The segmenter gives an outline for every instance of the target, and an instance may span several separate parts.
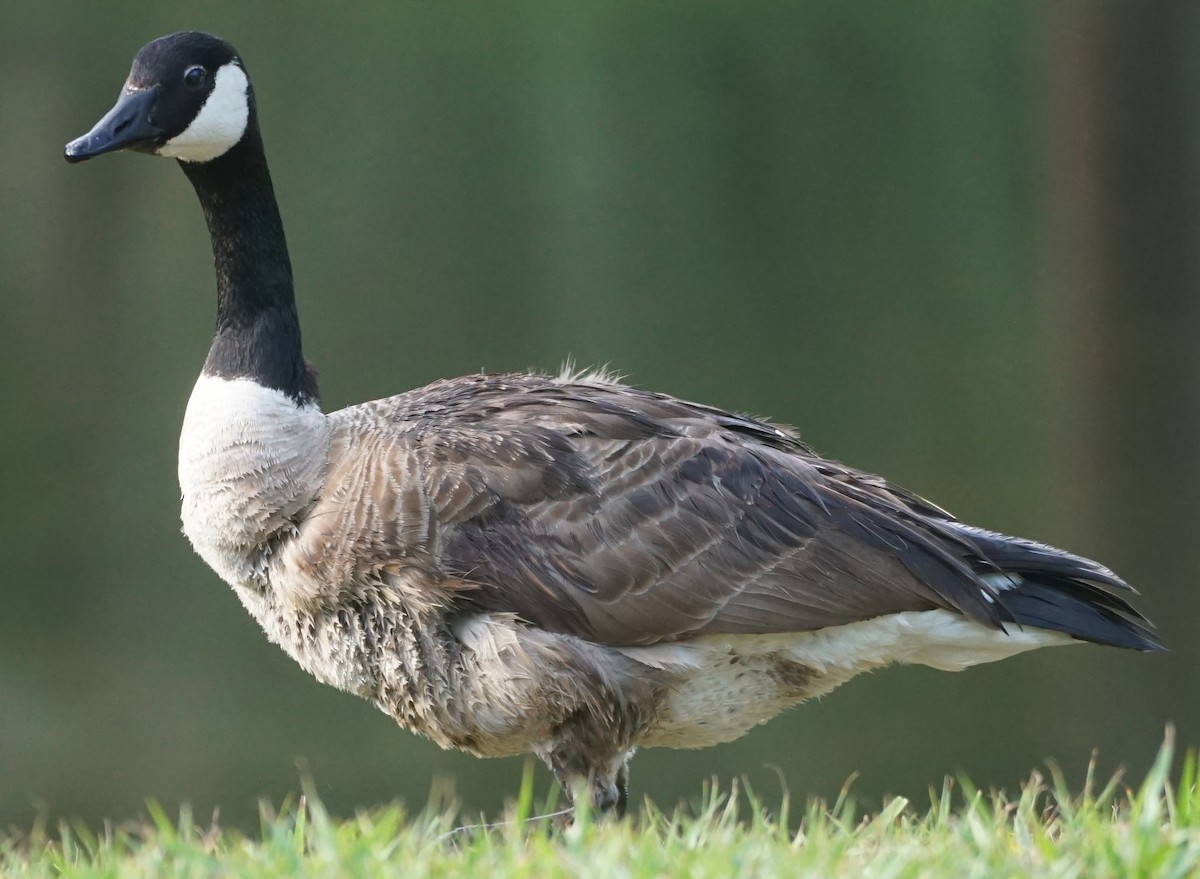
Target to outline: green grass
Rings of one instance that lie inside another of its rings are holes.
[[[800,816],[789,819],[787,800],[768,808],[748,792],[709,793],[696,811],[665,814],[648,805],[637,819],[625,822],[596,821],[585,815],[565,830],[515,824],[453,833],[454,817],[446,811],[409,815],[396,806],[364,812],[348,820],[333,820],[312,797],[277,812],[264,808],[261,831],[253,836],[196,824],[186,811],[175,821],[153,805],[144,824],[96,833],[75,825],[0,842],[0,875],[26,877],[276,877],[280,876],[481,877],[617,877],[635,879],[664,876],[711,877],[982,877],[1179,877],[1200,875],[1200,796],[1195,752],[1186,756],[1172,784],[1170,735],[1151,769],[1137,790],[1125,789],[1116,779],[1100,788],[1091,777],[1079,793],[1069,793],[1059,772],[1033,776],[1015,799],[981,792],[961,780],[931,794],[928,809],[896,798],[875,814],[860,815],[848,793],[831,805],[812,801]],[[528,780],[509,817],[514,820],[532,813],[532,785]]]

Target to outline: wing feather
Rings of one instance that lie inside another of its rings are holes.
[[[874,477],[815,456],[788,428],[600,380],[510,376],[471,376],[352,409],[342,415],[345,431],[387,436],[403,453],[405,479],[417,473],[431,520],[426,545],[395,546],[397,555],[426,554],[428,565],[474,584],[457,599],[482,609],[514,614],[542,628],[616,646],[651,644],[708,632],[771,632],[812,630],[907,610],[952,609],[994,626],[1001,623],[994,587],[980,577],[989,567],[978,538],[932,504]]]

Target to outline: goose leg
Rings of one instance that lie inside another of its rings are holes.
[[[537,748],[537,754],[549,766],[572,806],[577,805],[579,797],[585,796],[596,814],[614,814],[619,818],[625,814],[628,801],[628,762],[633,750],[597,757],[578,746],[578,741],[572,737],[563,737],[548,748]]]
[[[631,751],[618,771],[616,779],[616,784],[618,792],[618,796],[615,808],[615,813],[618,818],[624,818],[627,812],[629,793],[629,760],[632,755]]]

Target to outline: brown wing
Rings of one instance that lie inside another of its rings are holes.
[[[876,479],[818,458],[785,429],[748,418],[603,382],[563,382],[532,376],[482,376],[434,385],[410,394],[355,409],[379,430],[403,433],[403,446],[418,464],[432,517],[428,546],[432,559],[444,572],[477,584],[462,597],[479,608],[515,613],[537,626],[613,645],[648,644],[703,632],[769,632],[811,630],[900,611],[948,607],[995,624],[998,618],[987,588],[971,569],[980,563],[943,512]]]

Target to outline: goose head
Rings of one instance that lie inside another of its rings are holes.
[[[65,157],[68,162],[78,162],[109,152],[125,149],[171,157],[190,163],[206,163],[225,154],[242,140],[254,119],[255,112],[252,88],[237,51],[221,38],[198,32],[180,32],[151,41],[138,52],[116,104],[88,133],[66,144]]]

